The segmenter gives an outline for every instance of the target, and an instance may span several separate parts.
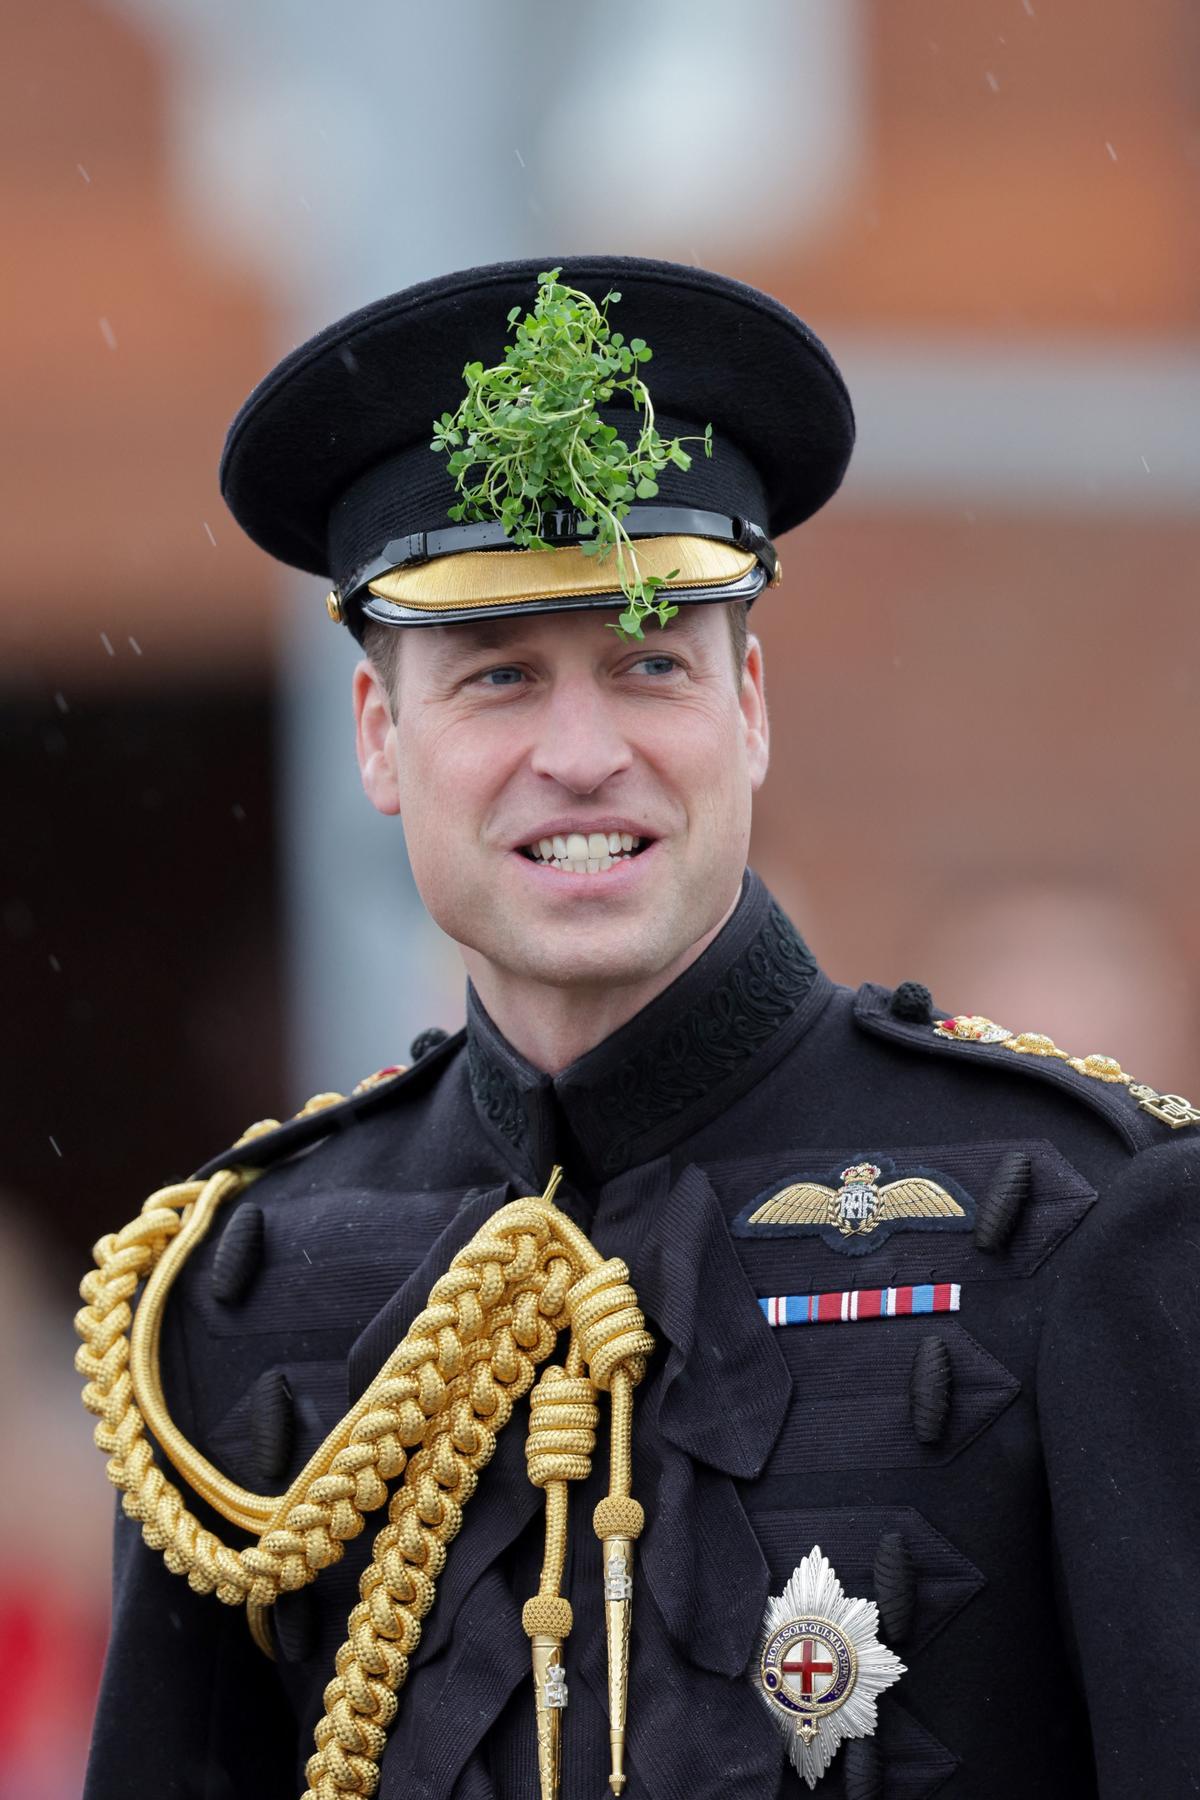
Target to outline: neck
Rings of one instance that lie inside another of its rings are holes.
[[[721,919],[666,967],[639,981],[620,985],[600,983],[566,987],[536,982],[497,967],[465,946],[459,946],[470,978],[491,1020],[513,1048],[535,1068],[547,1075],[557,1075],[627,1023],[693,964],[718,935],[736,908],[741,888]]]

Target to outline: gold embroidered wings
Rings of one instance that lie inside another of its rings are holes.
[[[836,1190],[821,1183],[805,1181],[788,1185],[764,1202],[746,1222],[750,1225],[826,1225],[848,1235],[868,1232],[885,1223],[902,1219],[965,1217],[964,1209],[940,1184],[925,1176],[904,1177],[877,1187],[873,1181],[848,1183]]]

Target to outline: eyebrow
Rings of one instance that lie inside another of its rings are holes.
[[[501,618],[446,626],[439,629],[434,641],[434,667],[440,667],[482,651],[496,651],[505,649],[528,627],[526,615],[514,618]]]

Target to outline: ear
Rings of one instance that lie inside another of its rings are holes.
[[[400,811],[396,728],[389,697],[379,674],[370,661],[364,658],[356,667],[353,678],[353,701],[356,723],[356,749],[364,791],[377,810],[384,815],[397,815]]]
[[[747,759],[752,789],[757,791],[765,780],[769,759],[769,729],[765,697],[763,652],[760,641],[752,634],[748,639],[740,696],[740,705],[743,718]]]

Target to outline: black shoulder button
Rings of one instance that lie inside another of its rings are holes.
[[[253,1125],[231,1146],[196,1169],[193,1179],[206,1179],[218,1171],[229,1168],[265,1169],[327,1136],[356,1124],[360,1119],[390,1104],[397,1093],[419,1091],[465,1041],[465,1030],[460,1030],[426,1053],[418,1063],[408,1067],[397,1065],[381,1069],[357,1084],[350,1094],[328,1093],[315,1095],[290,1121],[263,1120]]]
[[[434,1026],[425,1029],[418,1033],[410,1045],[410,1057],[414,1063],[423,1059],[429,1052],[445,1042],[449,1035],[444,1029]]]
[[[894,1017],[916,1023],[929,1024],[933,1017],[933,1003],[930,990],[922,984],[914,981],[904,981],[893,990],[888,1003],[889,1010]]]
[[[911,1006],[893,1004],[898,993],[869,983],[860,988],[854,1000],[854,1017],[859,1026],[871,1033],[920,1050],[1012,1070],[1018,1067],[1075,1095],[1105,1117],[1134,1152],[1160,1144],[1164,1128],[1172,1130],[1200,1125],[1200,1109],[1180,1095],[1165,1095],[1131,1077],[1114,1058],[1094,1053],[1079,1058],[1061,1049],[1046,1035],[1034,1032],[1017,1033],[981,1015],[932,1015],[924,1021],[910,1017]]]

